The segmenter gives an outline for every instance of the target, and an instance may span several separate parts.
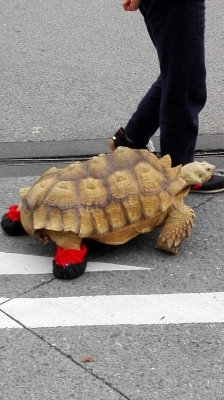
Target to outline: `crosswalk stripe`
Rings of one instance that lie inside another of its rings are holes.
[[[189,293],[153,295],[124,295],[102,296],[58,297],[60,298],[21,298],[13,299],[0,305],[0,309],[13,318],[29,328],[77,326],[118,325],[128,324],[134,325],[198,323],[219,323],[224,322],[224,292],[218,292],[216,293]],[[4,325],[4,320],[0,325]]]
[[[6,301],[11,299],[7,298],[0,298],[0,304],[1,304]]]
[[[33,255],[28,255],[13,253],[8,253],[0,252],[0,275],[12,275],[16,274],[20,275],[41,274],[47,274],[52,273],[52,257],[37,256]],[[117,270],[146,270],[147,268],[142,267],[130,266],[108,263],[88,262],[86,272],[114,271]]]
[[[23,327],[12,319],[5,315],[4,313],[0,312],[0,329],[9,328],[21,328]]]

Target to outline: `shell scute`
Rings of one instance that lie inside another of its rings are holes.
[[[143,213],[144,219],[149,219],[155,216],[161,212],[160,208],[160,204],[158,200],[158,196],[156,194],[148,196],[143,194],[140,197],[141,208]]]
[[[86,162],[82,162],[78,161],[74,163],[69,165],[69,166],[60,170],[59,178],[60,180],[69,181],[75,181],[86,178],[88,175],[89,177],[88,165]]]
[[[94,230],[94,225],[91,217],[91,213],[90,210],[83,207],[81,208],[80,209],[80,215],[81,219],[80,224],[79,237],[82,238],[89,237],[93,234]]]
[[[168,183],[167,187],[167,191],[173,196],[175,196],[180,190],[184,188],[185,184],[185,181],[180,177],[176,179],[175,179],[169,183]]]
[[[102,180],[89,177],[90,178],[83,179],[79,181],[78,185],[78,189],[80,200],[80,205],[90,207],[95,205],[96,206],[100,204],[102,207],[107,203],[108,199],[108,193],[107,189]]]
[[[168,154],[162,157],[163,158],[158,159],[158,165],[161,165],[164,169],[164,167],[167,168],[171,168],[172,164],[171,158]]]
[[[181,165],[171,168],[167,168],[165,169],[165,173],[167,176],[169,180],[173,180],[178,178],[180,176],[181,172]]]
[[[94,234],[101,235],[105,234],[106,233],[110,230],[110,225],[108,220],[106,217],[104,210],[98,207],[91,210],[91,213],[92,219],[94,223]]]
[[[35,230],[45,228],[49,220],[49,211],[47,206],[43,203],[36,207],[33,213],[33,225]]]
[[[127,220],[124,211],[123,206],[121,202],[116,202],[112,200],[108,204],[105,208],[105,210],[104,210],[110,225],[110,230],[117,230],[122,228],[127,224]]]
[[[112,160],[112,156],[99,155],[101,156],[96,156],[89,160],[89,175],[94,178],[102,179],[105,178],[111,174],[114,170],[114,166]]]
[[[64,229],[64,225],[62,215],[62,213],[59,207],[54,206],[50,206],[48,212],[49,215],[48,220],[45,226],[46,229],[54,231],[61,231]]]
[[[48,193],[54,185],[58,183],[58,178],[57,174],[52,174],[47,180],[45,175],[44,179],[39,179],[37,183],[32,186],[25,197],[28,204],[31,209],[32,209],[43,202],[43,199],[45,199]]]
[[[108,178],[107,182],[112,198],[115,199],[120,200],[126,197],[126,196],[130,196],[137,195],[139,192],[138,181],[133,178],[133,174],[128,170],[123,170],[121,171],[116,171],[109,177]]]
[[[165,186],[167,181],[165,176],[161,172],[154,169],[151,165],[146,163],[147,162],[139,162],[134,168],[134,170],[138,179],[140,183],[141,189],[143,193],[150,194],[156,191],[158,192],[160,190]]]
[[[44,179],[48,179],[53,176],[57,175],[60,170],[61,169],[55,168],[57,167],[53,167],[43,173],[40,178],[39,180],[42,180],[44,177]],[[37,182],[38,184],[38,181]]]
[[[140,220],[141,220],[142,216],[141,206],[139,198],[137,196],[135,197],[128,197],[122,201],[123,206],[128,220],[130,224],[132,224]]]
[[[80,215],[79,210],[75,207],[67,209],[63,210],[62,211],[62,215],[64,227],[63,231],[71,231],[75,233],[76,234],[78,234],[80,229]]]
[[[163,212],[167,210],[171,205],[173,202],[174,197],[170,195],[166,190],[163,190],[159,192],[158,195],[160,205],[160,209],[162,213]]]
[[[155,154],[151,153],[150,152],[146,150],[142,150],[142,153],[145,161],[158,171],[163,172],[164,172],[164,169],[169,168],[171,168],[171,159],[169,155],[163,156],[162,158],[158,159]]]
[[[141,161],[142,157],[143,157],[141,151],[142,150],[138,151],[124,147],[118,147],[117,150],[112,152],[112,159],[116,170],[128,169],[130,168],[138,162]]]
[[[74,182],[70,181],[59,181],[54,184],[48,192],[44,200],[44,203],[49,205],[50,206],[58,206],[61,210],[66,209],[72,207],[73,207],[79,204],[79,200]]]

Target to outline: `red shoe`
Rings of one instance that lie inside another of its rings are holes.
[[[210,180],[202,184],[198,184],[191,186],[190,192],[195,193],[203,193],[207,194],[218,193],[224,191],[224,176],[214,175],[210,178]]]
[[[87,249],[82,243],[80,249],[81,250],[69,249],[63,249],[58,246],[57,247],[56,255],[53,261],[53,273],[56,278],[65,279],[74,279],[82,275],[85,271],[87,265],[87,261],[86,257]]]
[[[20,219],[20,212],[18,209],[18,205],[12,205],[7,213],[3,215],[1,222],[1,226],[4,231],[9,235],[12,236],[16,236],[23,235],[27,234],[22,225]]]

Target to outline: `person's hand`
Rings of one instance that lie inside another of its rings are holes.
[[[124,0],[123,3],[123,7],[125,11],[134,11],[138,10],[139,6],[141,2],[141,0]]]

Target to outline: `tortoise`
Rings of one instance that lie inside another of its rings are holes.
[[[148,232],[159,226],[163,227],[154,247],[172,254],[177,254],[177,248],[185,238],[190,236],[194,218],[194,211],[182,202],[188,193],[191,185],[205,182],[213,175],[215,167],[205,162],[194,162],[183,166],[171,167],[171,159],[169,155],[159,158],[145,149],[137,150],[119,146],[115,151],[107,154],[101,154],[85,161],[77,161],[64,168],[58,169],[54,167],[48,170],[29,188],[20,189],[21,204],[12,207],[2,218],[1,225],[4,231],[12,236],[26,233],[44,242],[53,241],[57,244],[56,256],[53,261],[53,272],[55,277],[67,279],[75,278],[84,272],[87,264],[86,257],[86,246],[81,242],[86,237],[109,245],[120,245],[132,239],[138,235]]]

